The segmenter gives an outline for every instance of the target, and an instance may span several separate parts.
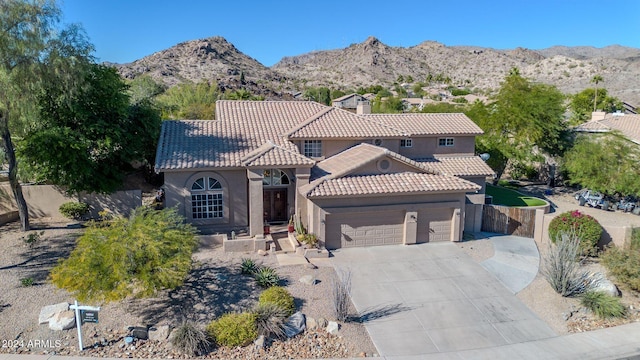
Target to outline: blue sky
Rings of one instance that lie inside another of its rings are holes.
[[[343,48],[362,41],[373,35],[389,46],[413,46],[427,40],[437,41],[446,45],[471,45],[501,49],[520,47],[539,49],[556,45],[601,47],[614,44],[640,48],[640,0],[500,0],[492,1],[470,0],[417,0],[413,1],[393,0],[344,1],[272,0],[252,1],[187,0],[183,2],[163,0],[61,0],[64,23],[81,23],[95,47],[98,60],[120,63],[130,62],[185,41],[221,35],[244,53],[267,66],[271,66],[285,56],[297,55],[316,50]]]

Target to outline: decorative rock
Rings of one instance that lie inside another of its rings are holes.
[[[595,291],[603,292],[609,295],[618,297],[622,295],[619,290],[615,284],[605,277],[602,273],[597,272],[590,275],[590,277],[596,279],[593,285],[590,290]]]
[[[257,251],[258,255],[264,256],[268,255],[268,252],[264,250],[261,249]]]
[[[316,281],[316,278],[312,275],[305,275],[299,279],[299,282],[303,283],[307,285],[315,285]]]
[[[65,311],[69,310],[69,304],[65,302],[56,304],[45,306],[41,309],[38,320],[39,324],[43,324],[48,323],[51,318],[56,314]]]
[[[264,335],[260,335],[254,342],[254,348],[255,350],[259,350],[264,349],[265,345],[265,339]]]
[[[305,330],[305,315],[300,312],[296,312],[287,319],[284,326],[285,335],[289,338],[291,338]]]
[[[329,321],[327,326],[326,328],[326,332],[330,334],[335,335],[337,334],[339,329],[339,325],[338,323],[333,321]]]
[[[59,331],[71,329],[75,326],[75,315],[74,311],[68,311],[57,312],[49,321],[49,328],[52,330]]]
[[[146,340],[149,338],[148,329],[145,327],[136,326],[131,328],[131,336],[135,338],[136,339],[142,340]]]
[[[327,320],[323,318],[318,318],[317,320],[317,324],[318,328],[325,328],[328,324]]]
[[[168,325],[162,325],[158,326],[150,327],[148,335],[149,336],[149,340],[160,341],[164,341],[169,337],[170,329]]]
[[[317,321],[313,318],[307,316],[306,319],[306,324],[305,322],[306,329],[310,330],[314,330],[317,329],[318,326]]]

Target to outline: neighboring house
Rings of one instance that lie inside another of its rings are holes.
[[[340,108],[354,112],[361,113],[365,113],[370,112],[370,104],[369,100],[362,95],[356,93],[352,93],[332,100],[332,106],[335,107]]]
[[[575,127],[574,131],[578,132],[595,133],[600,133],[614,131],[618,131],[630,141],[640,145],[640,115],[620,113],[593,112],[591,120]]]
[[[400,101],[402,101],[405,110],[410,111],[413,109],[421,110],[423,109],[425,104],[425,100],[422,98],[404,98]]]
[[[493,172],[474,152],[475,137],[483,132],[465,114],[378,114],[358,115],[338,108],[307,101],[217,101],[216,120],[196,121],[164,121],[160,135],[155,170],[164,173],[167,207],[174,207],[204,233],[246,231],[250,237],[263,235],[263,223],[286,223],[293,214],[329,248],[391,244],[407,244],[431,241],[460,241],[464,230],[479,231],[485,181]]]

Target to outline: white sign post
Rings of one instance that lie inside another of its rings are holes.
[[[100,311],[100,307],[84,306],[80,306],[76,300],[74,304],[70,305],[69,308],[75,310],[75,319],[78,332],[79,350],[83,352],[83,344],[81,326],[83,322],[83,317],[80,312],[82,311],[91,314],[86,321],[94,322],[98,323],[98,312]]]

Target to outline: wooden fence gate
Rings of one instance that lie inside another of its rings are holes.
[[[533,238],[534,234],[536,209],[518,208],[495,205],[485,205],[483,209],[482,224],[482,231]]]

